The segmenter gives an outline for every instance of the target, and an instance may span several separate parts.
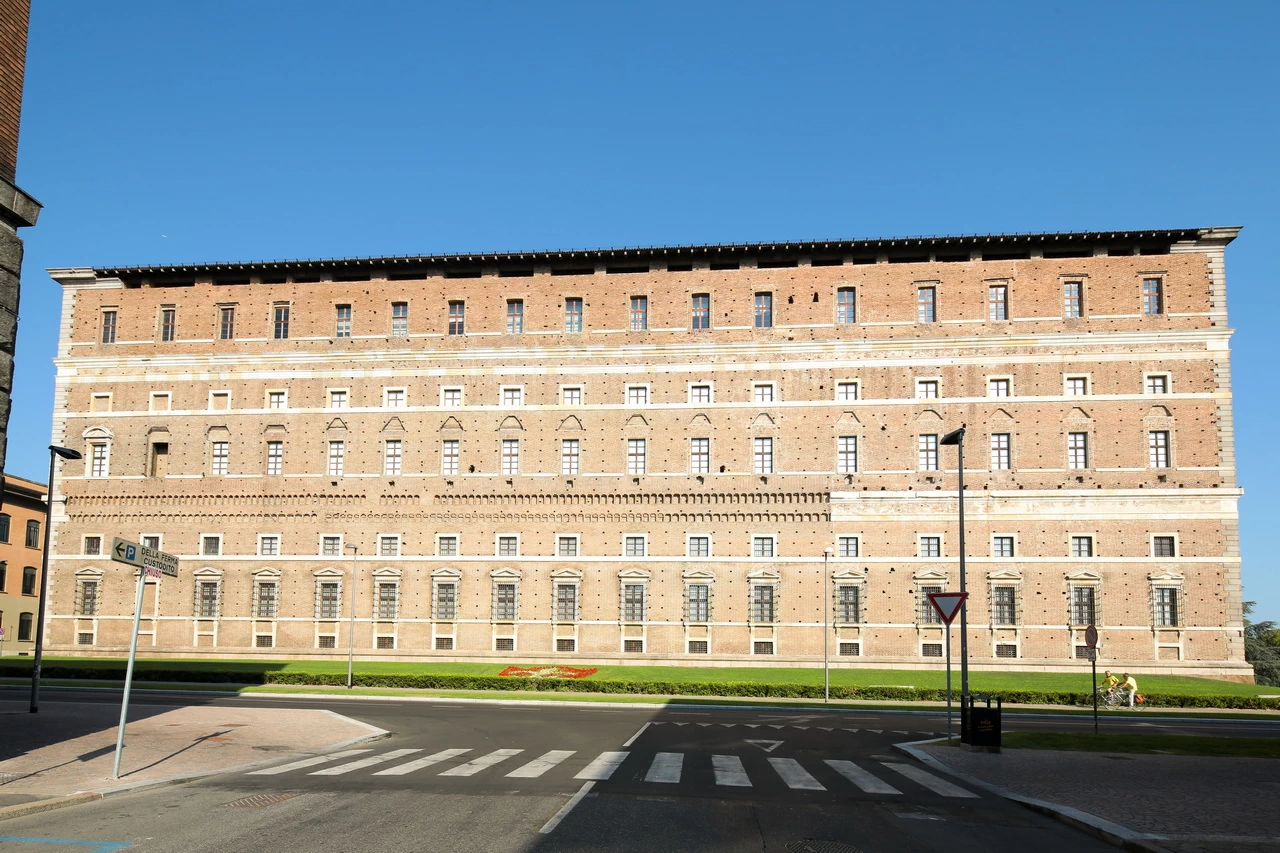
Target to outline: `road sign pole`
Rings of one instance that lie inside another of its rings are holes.
[[[1094,734],[1098,735],[1098,700],[1096,670],[1096,650],[1091,650],[1091,661],[1093,688],[1093,704]]]
[[[945,628],[946,672],[947,712],[948,727],[947,730],[949,744],[952,739],[953,724],[952,697],[952,688],[951,675],[952,671],[951,650],[951,626],[949,622]]]
[[[145,569],[139,569],[133,628],[123,693],[122,704],[114,762],[112,778],[118,780],[123,747],[130,695],[131,684],[136,656],[141,612],[142,607],[147,573]]]

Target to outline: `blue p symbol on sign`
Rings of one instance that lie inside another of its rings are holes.
[[[126,559],[132,561],[137,559],[136,554],[136,547],[132,545],[128,545],[125,549],[125,553]]]

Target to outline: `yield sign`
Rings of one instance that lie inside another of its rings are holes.
[[[745,742],[757,746],[767,753],[771,752],[784,742],[780,740],[746,739]]]
[[[945,624],[950,625],[968,596],[968,592],[946,592],[944,593],[929,593],[927,597]]]

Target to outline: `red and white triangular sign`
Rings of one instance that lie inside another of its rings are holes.
[[[927,597],[945,624],[950,625],[968,596],[968,592],[944,592],[942,593],[929,593]]]

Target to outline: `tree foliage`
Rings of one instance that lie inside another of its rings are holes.
[[[1263,685],[1280,686],[1280,632],[1275,621],[1254,622],[1248,618],[1254,608],[1255,602],[1244,602],[1244,628],[1246,660],[1254,665],[1256,683]]]

